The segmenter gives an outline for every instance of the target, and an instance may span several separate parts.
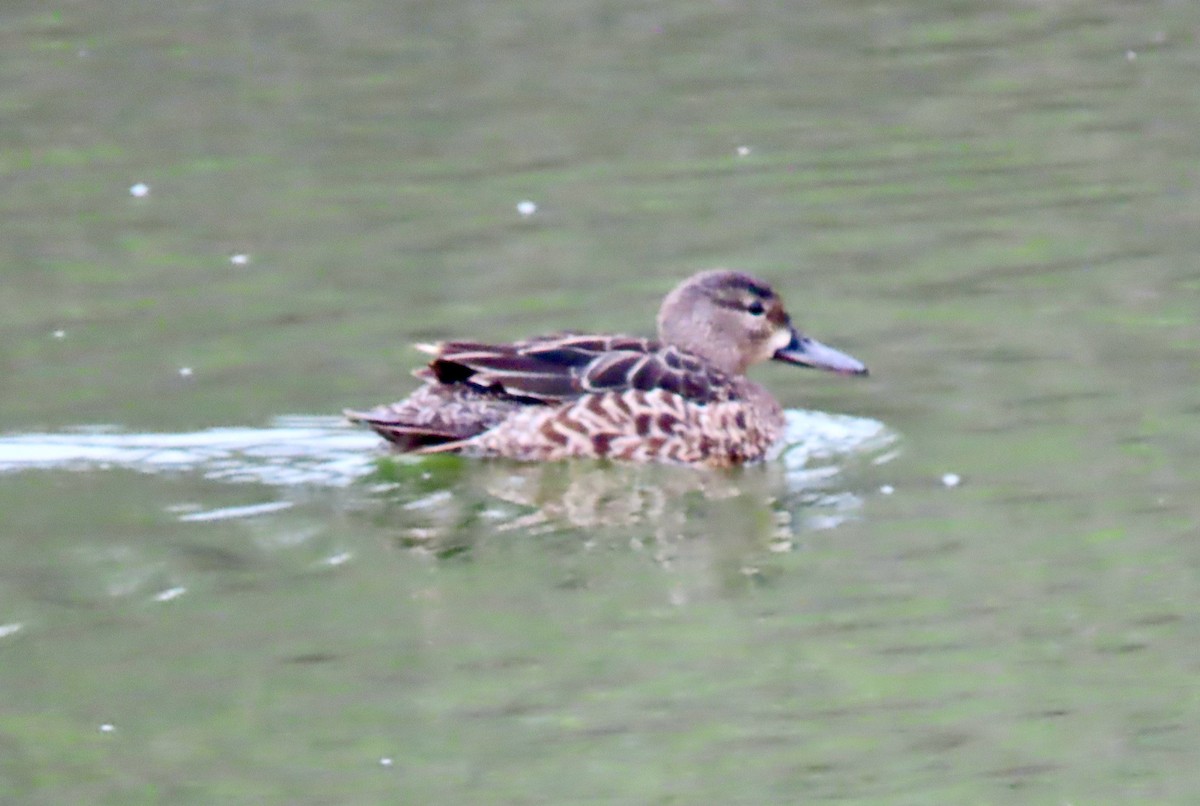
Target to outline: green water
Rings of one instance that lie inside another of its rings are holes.
[[[804,328],[872,367],[862,382],[769,366],[756,373],[787,405],[881,423],[895,439],[815,459],[810,476],[776,466],[723,475],[582,465],[541,469],[456,461],[369,467],[372,439],[323,454],[341,473],[298,474],[315,460],[301,449],[291,458],[214,454],[167,469],[136,461],[76,460],[12,466],[0,473],[0,795],[2,803],[1193,803],[1200,799],[1200,502],[1197,362],[1200,231],[1200,6],[1177,2],[859,2],[197,3],[140,0],[53,5],[17,0],[0,11],[0,442],[94,435],[194,435],[233,426],[285,441],[277,423],[395,399],[412,387],[413,341],[455,336],[507,338],[568,328],[647,333],[662,293],[691,271],[727,264],[770,278]],[[324,420],[314,440],[358,438]]]

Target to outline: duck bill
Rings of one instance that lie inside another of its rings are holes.
[[[864,364],[851,356],[794,331],[791,340],[785,347],[776,351],[772,357],[775,361],[830,371],[845,375],[868,375],[868,369]]]

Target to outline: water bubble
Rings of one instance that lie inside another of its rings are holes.
[[[751,155],[751,147],[744,145],[739,145],[736,150],[737,156],[741,157],[745,157]]]
[[[950,472],[943,475],[941,479],[943,485],[948,488],[953,488],[959,486],[961,482],[961,478],[958,474]]]
[[[141,182],[138,182],[129,187],[129,194],[136,198],[142,198],[148,195],[150,191],[149,185]]]
[[[895,490],[893,486],[889,484],[885,484],[879,488],[879,492],[884,495],[890,495],[894,494]]]
[[[244,266],[248,264],[250,260],[249,255],[245,253],[236,253],[230,256],[230,264],[238,266]]]
[[[528,217],[537,212],[538,207],[536,203],[530,200],[522,200],[516,205],[517,212],[523,217]]]
[[[184,366],[186,367],[181,367],[178,371],[179,376],[185,378],[189,378],[193,376],[193,369],[190,367]]]

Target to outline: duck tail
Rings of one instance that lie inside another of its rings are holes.
[[[350,422],[368,426],[378,434],[392,444],[396,451],[419,453],[452,451],[458,449],[458,443],[462,442],[462,434],[447,431],[427,426],[413,425],[383,418],[372,412],[363,412],[347,409],[342,413]]]

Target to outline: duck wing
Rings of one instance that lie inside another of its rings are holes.
[[[498,345],[473,342],[444,342],[427,348],[435,357],[419,375],[444,384],[462,383],[536,403],[557,403],[576,399],[584,395],[609,391],[662,389],[700,403],[731,398],[728,377],[694,355],[649,339],[623,336],[557,335]]]

